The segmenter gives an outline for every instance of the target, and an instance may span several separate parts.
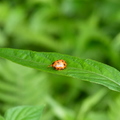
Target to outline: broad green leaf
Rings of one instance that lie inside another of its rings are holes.
[[[6,120],[1,116],[0,116],[0,120]]]
[[[57,53],[47,52],[35,52],[27,50],[22,50],[6,48],[0,48],[0,57],[2,57],[8,59],[12,61],[20,64],[26,66],[33,68],[38,69],[42,71],[48,72],[61,75],[72,77],[91,82],[103,85],[107,87],[112,90],[119,91],[120,93],[120,72],[114,68],[99,62],[88,59],[81,59],[77,57],[61,54]],[[59,60],[57,59],[62,59],[66,61],[67,63],[68,64],[66,69],[59,71],[55,70],[51,67],[47,67],[54,61]]]
[[[8,120],[40,120],[41,115],[43,108],[44,107],[38,106],[20,106],[18,107],[12,108],[7,111],[5,115],[5,119]]]

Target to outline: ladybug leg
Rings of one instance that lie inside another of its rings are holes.
[[[53,66],[51,65],[47,66],[49,67]]]
[[[52,64],[47,67],[49,67],[53,66],[54,62]]]

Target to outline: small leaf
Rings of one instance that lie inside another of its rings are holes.
[[[25,66],[41,70],[42,71],[48,72],[61,75],[72,77],[91,82],[103,85],[107,87],[112,90],[119,91],[120,93],[120,72],[114,68],[99,62],[87,59],[80,59],[80,58],[62,54],[49,52],[35,52],[27,50],[22,50],[6,48],[0,48],[0,56],[7,59]],[[55,70],[51,67],[48,67],[51,63],[59,59],[62,59],[66,61],[68,65],[66,69],[59,71]]]
[[[5,119],[8,120],[40,120],[41,115],[43,108],[44,107],[36,106],[20,106],[18,107],[12,108],[7,111],[5,115]]]
[[[0,116],[0,120],[6,120],[1,116]]]

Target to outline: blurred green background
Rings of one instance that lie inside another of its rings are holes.
[[[70,55],[75,56],[82,58],[89,58],[109,65],[114,67],[120,71],[120,0],[0,0],[0,47],[7,47],[12,48],[32,50],[42,52],[56,52]],[[45,104],[46,106],[41,120],[102,120],[120,120],[120,93],[115,92],[108,89],[102,86],[95,84],[67,77],[59,76],[52,74],[42,72],[16,64],[4,59],[0,58],[0,112],[2,116],[8,108],[20,105],[40,105]]]

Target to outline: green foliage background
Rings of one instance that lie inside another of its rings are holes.
[[[120,21],[120,0],[23,0],[0,0],[0,47],[5,47],[21,49],[25,49],[37,51],[54,52],[62,53],[83,58],[88,58],[96,60],[107,64],[116,68],[120,70]],[[77,79],[73,79],[68,77],[59,76],[42,72],[19,65],[11,62],[4,59],[0,59],[0,113],[3,114],[9,108],[20,105],[37,105],[46,104],[42,120],[101,120],[120,120],[120,113],[119,115],[120,108],[120,94],[116,92],[111,91],[102,86],[87,82],[84,82]]]

